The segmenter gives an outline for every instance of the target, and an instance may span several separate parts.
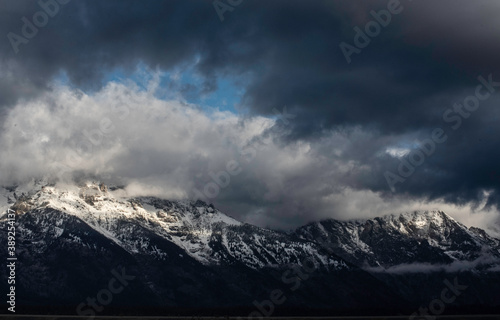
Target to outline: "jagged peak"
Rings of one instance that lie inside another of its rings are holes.
[[[408,211],[397,214],[391,213],[393,214],[388,214],[381,217],[378,219],[387,220],[401,220],[401,219],[409,221],[426,221],[441,224],[447,221],[452,222],[458,223],[454,218],[447,214],[443,211],[439,210],[416,210],[414,211]]]
[[[392,213],[376,217],[361,219],[352,219],[343,221],[334,219],[327,219],[316,222],[312,222],[296,229],[297,230],[304,228],[315,228],[322,229],[329,224],[337,225],[337,227],[342,226],[362,227],[368,224],[384,224],[391,228],[397,229],[402,232],[407,232],[412,229],[425,234],[432,229],[441,228],[458,228],[470,233],[467,227],[443,211],[439,210],[414,210],[398,213]],[[407,230],[408,226],[411,228]]]

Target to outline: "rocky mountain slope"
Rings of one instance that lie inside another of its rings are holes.
[[[421,212],[410,212],[397,215],[389,215],[366,220],[343,221],[327,220],[309,224],[296,230],[296,234],[303,239],[310,239],[323,238],[327,239],[335,253],[354,264],[361,265],[389,267],[402,264],[425,262],[447,264],[457,261],[473,261],[482,257],[500,258],[500,241],[488,235],[484,230],[474,227],[468,228],[441,211],[423,211]]]
[[[76,311],[79,305],[105,288],[116,270],[123,270],[133,278],[121,293],[113,296],[112,308],[159,308],[164,311],[173,308],[237,308],[252,311],[263,301],[269,301],[271,293],[279,290],[284,298],[281,309],[273,305],[273,310],[309,309],[343,312],[370,310],[410,310],[426,302],[435,290],[436,283],[451,275],[460,273],[462,278],[474,283],[469,291],[470,297],[454,302],[455,307],[470,304],[494,306],[499,297],[490,293],[499,282],[498,259],[500,255],[499,241],[477,228],[468,229],[442,212],[415,212],[360,221],[342,221],[328,220],[309,224],[289,234],[241,223],[202,201],[171,201],[150,197],[130,198],[121,196],[121,190],[93,182],[70,185],[52,185],[43,181],[33,181],[30,185],[3,188],[0,197],[1,213],[12,209],[16,215],[16,250],[18,261],[17,287],[19,304],[26,306],[51,306],[65,313],[91,310],[88,304]],[[393,272],[391,268],[416,263],[440,267],[423,273]],[[6,238],[0,239],[0,253],[7,255]],[[6,231],[6,214],[0,217],[0,227]],[[452,266],[462,262],[459,269],[448,270],[442,266]],[[6,282],[7,274],[2,270],[2,281]],[[422,279],[427,279],[427,284],[421,285]]]

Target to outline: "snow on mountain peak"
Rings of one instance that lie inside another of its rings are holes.
[[[247,225],[224,214],[213,206],[202,201],[172,201],[151,197],[127,197],[123,189],[115,187],[109,187],[98,181],[87,181],[76,184],[57,184],[35,180],[23,186],[16,186],[2,189],[0,200],[3,212],[9,207],[19,214],[29,213],[33,216],[42,216],[46,213],[55,212],[63,213],[62,217],[70,216],[87,224],[92,228],[129,252],[153,254],[163,257],[164,253],[158,248],[151,248],[151,241],[146,234],[153,234],[169,241],[181,248],[190,256],[203,263],[219,263],[224,259],[237,259],[252,267],[277,264],[299,259],[293,255],[308,253],[316,255],[314,244],[318,237],[330,239],[336,247],[339,255],[356,262],[368,261],[372,266],[411,262],[417,255],[425,255],[439,262],[475,258],[484,244],[488,244],[493,248],[498,247],[498,241],[475,229],[469,229],[441,211],[416,211],[393,214],[371,219],[346,221],[326,220],[299,228],[295,233],[298,237],[291,240],[277,232]],[[292,255],[282,248],[285,243],[293,248]],[[136,230],[134,236],[130,238],[130,230]],[[402,247],[413,249],[402,253]],[[326,265],[332,263],[328,259],[322,262]],[[53,223],[61,225],[61,220]]]
[[[18,195],[19,188],[4,189],[8,197],[12,196],[8,205],[20,216],[19,220],[33,221],[35,225],[20,226],[24,233],[29,233],[29,228],[36,226],[42,230],[48,230],[47,236],[55,238],[64,237],[76,238],[74,225],[86,225],[115,244],[132,254],[142,254],[166,260],[168,250],[156,244],[166,241],[182,249],[187,255],[204,264],[234,263],[238,261],[254,269],[275,265],[284,265],[300,261],[311,255],[316,257],[316,263],[328,269],[332,268],[337,269],[348,268],[344,262],[334,256],[326,257],[321,254],[318,245],[309,241],[293,239],[279,232],[250,226],[224,214],[213,206],[202,201],[172,201],[151,197],[124,197],[122,192],[114,190],[99,182],[93,181],[76,184],[46,184]]]
[[[18,214],[23,214],[31,210],[43,210],[39,214],[46,210],[55,210],[85,221],[91,227],[128,251],[135,252],[140,252],[145,243],[149,243],[147,239],[138,239],[136,243],[126,243],[121,225],[123,221],[134,221],[153,232],[161,235],[183,248],[195,258],[204,262],[209,262],[211,253],[209,242],[214,230],[223,226],[238,226],[243,224],[202,201],[171,201],[150,197],[124,197],[122,192],[115,192],[102,183],[95,181],[87,181],[76,184],[52,184],[33,181],[25,185],[3,188],[1,205],[4,213],[10,206]]]

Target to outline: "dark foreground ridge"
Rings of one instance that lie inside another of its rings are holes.
[[[177,319],[182,320],[237,320],[242,319],[242,317],[234,316],[96,316],[94,320],[117,320],[124,319],[133,320],[137,319],[158,320],[173,320]],[[379,316],[373,315],[371,316],[307,316],[303,317],[299,316],[283,316],[267,317],[264,319],[273,320],[307,320],[311,319],[326,320],[406,320],[410,318],[407,316]],[[0,319],[11,320],[28,320],[67,319],[67,320],[78,319],[87,319],[83,316],[53,315],[21,315],[17,316],[7,315],[0,315]],[[447,315],[437,316],[432,319],[439,320],[485,320],[498,319],[499,315],[473,314],[462,315]]]

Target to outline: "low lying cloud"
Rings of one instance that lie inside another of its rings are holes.
[[[493,272],[500,272],[500,265],[496,265],[498,266],[494,266],[488,269],[488,271]]]
[[[317,139],[288,140],[289,126],[295,117],[284,107],[276,117],[240,116],[230,112],[213,109],[207,110],[181,100],[164,100],[157,96],[158,78],[154,76],[144,88],[132,82],[110,82],[101,90],[90,94],[61,84],[52,84],[52,90],[36,99],[21,101],[10,111],[4,123],[0,143],[3,155],[0,161],[0,185],[11,185],[37,177],[50,177],[65,180],[87,178],[98,179],[111,184],[125,186],[123,192],[130,196],[156,196],[170,199],[201,198],[240,220],[259,225],[288,229],[296,227],[312,220],[331,218],[344,219],[372,217],[390,213],[413,210],[441,209],[471,225],[484,227],[498,215],[492,210],[472,216],[470,206],[455,207],[442,199],[430,201],[403,195],[386,194],[369,190],[360,183],[376,169],[367,161],[398,137],[380,138],[358,127],[332,131]]]
[[[349,65],[339,46],[343,42],[353,43],[357,27],[363,28],[375,19],[373,13],[387,9],[388,1],[310,2],[291,0],[263,3],[245,1],[221,22],[211,2],[174,0],[142,3],[130,0],[110,0],[105,2],[71,1],[51,8],[57,11],[32,37],[22,27],[44,8],[38,1],[19,0],[2,3],[1,34],[14,33],[30,40],[14,46],[6,36],[0,44],[0,149],[0,183],[9,185],[35,176],[92,177],[127,186],[129,194],[154,194],[171,198],[204,197],[232,215],[256,224],[290,228],[318,218],[358,218],[428,207],[441,209],[468,225],[486,226],[499,225],[500,175],[497,169],[500,158],[500,108],[500,72],[498,35],[500,6],[496,0],[481,1],[399,2],[402,9],[359,54],[353,54]],[[418,148],[419,142],[429,138],[435,128],[442,128],[447,137],[414,173],[391,192],[383,173],[397,171],[401,161]],[[479,91],[492,93],[471,115],[454,106],[475,92],[479,76],[492,79],[489,87]],[[171,74],[167,81],[158,74],[144,87],[131,82],[109,82],[119,75],[134,81],[137,65]],[[198,103],[214,92],[211,105],[227,103],[241,114],[209,109],[186,101]],[[455,131],[442,115],[451,108],[463,123]],[[274,110],[295,115],[281,121]],[[54,79],[66,81],[67,85],[54,85]]]
[[[446,272],[453,273],[463,271],[469,271],[482,266],[486,266],[500,263],[500,259],[484,255],[472,261],[455,261],[450,264],[442,265],[444,264],[417,263],[396,265],[388,268],[378,267],[373,267],[365,268],[366,271],[377,273],[390,273],[395,274],[418,273]],[[495,272],[500,270],[500,265],[495,265],[488,268],[487,271]]]

